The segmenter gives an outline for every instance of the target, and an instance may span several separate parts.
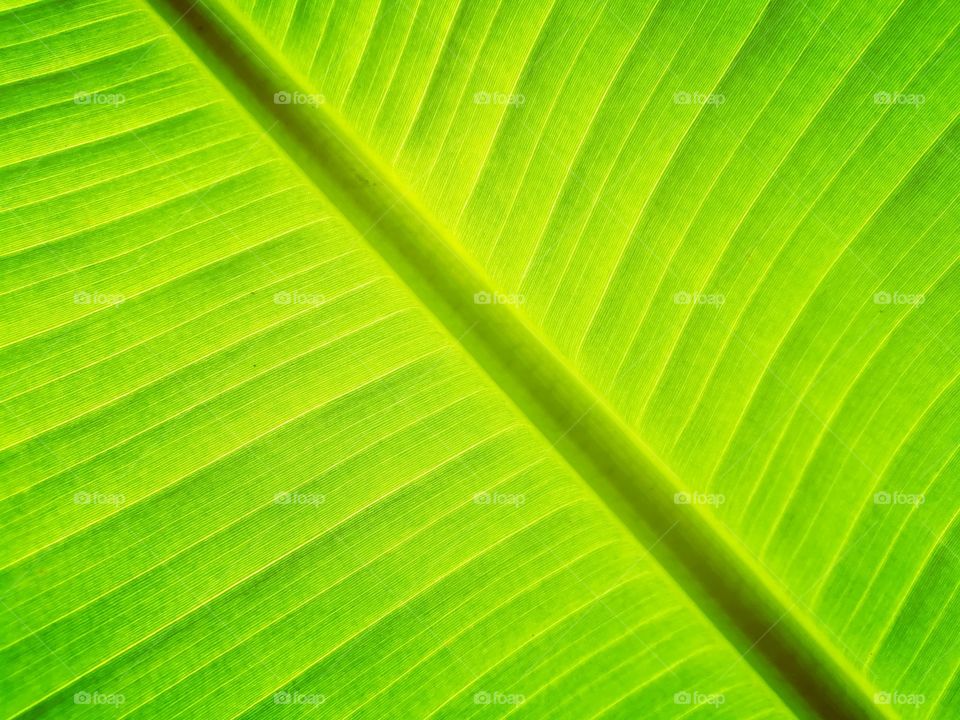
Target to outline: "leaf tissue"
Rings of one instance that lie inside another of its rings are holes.
[[[0,0],[0,714],[9,718],[556,718],[578,720],[633,718],[957,718],[960,712],[960,6],[948,0],[549,0]]]

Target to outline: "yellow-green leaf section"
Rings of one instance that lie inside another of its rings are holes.
[[[5,2],[0,11],[0,317],[2,521],[3,714],[13,717],[732,717],[950,717],[958,708],[957,395],[957,19],[951,3],[619,3],[213,2]]]

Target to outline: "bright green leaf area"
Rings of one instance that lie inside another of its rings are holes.
[[[960,718],[960,4],[952,0],[547,0],[0,0],[0,713],[17,718],[626,718]]]

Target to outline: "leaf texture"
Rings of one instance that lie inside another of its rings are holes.
[[[951,717],[960,705],[958,634],[958,241],[958,6],[945,2],[554,2],[539,5],[481,2],[43,0],[0,5],[0,337],[3,711],[9,717],[610,717]]]

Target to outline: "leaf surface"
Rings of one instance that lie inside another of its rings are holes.
[[[2,542],[3,711],[6,716],[277,717],[310,713],[333,717],[949,717],[958,707],[957,566],[958,402],[957,7],[945,2],[551,3],[211,2],[7,2],[0,13],[0,311]]]

